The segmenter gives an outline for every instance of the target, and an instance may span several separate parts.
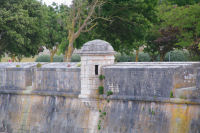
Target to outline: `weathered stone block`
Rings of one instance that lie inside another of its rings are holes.
[[[37,64],[35,63],[0,63],[0,88],[3,89],[24,89],[28,86],[30,86],[32,85],[33,67]]]
[[[77,63],[49,63],[45,65],[44,65],[40,68],[35,68],[34,70],[33,89],[33,90],[46,91],[54,91],[61,92],[74,93],[79,94],[80,92],[81,87],[80,84],[80,69],[81,68],[77,67]]]
[[[192,87],[196,86],[197,70],[197,69],[200,64],[198,63],[144,63],[121,63],[110,66],[104,67],[103,70],[103,74],[104,72],[106,78],[104,83],[105,87],[105,91],[109,91],[109,90],[113,91],[115,95],[133,96],[152,97],[168,97],[170,96],[170,92],[175,90],[176,89],[188,87]]]

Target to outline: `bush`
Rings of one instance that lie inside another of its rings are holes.
[[[169,61],[169,57],[170,59],[170,61],[190,61],[189,54],[190,53],[186,50],[176,50],[168,52],[165,56],[164,61]],[[170,54],[170,58],[169,56]]]
[[[113,92],[111,91],[107,91],[107,96],[113,95]]]
[[[105,76],[104,75],[100,75],[99,77],[99,81],[100,79],[101,81],[105,79]]]
[[[38,57],[37,57],[35,62],[50,62],[50,56],[48,55],[42,55]]]
[[[53,62],[63,62],[64,60],[64,56],[62,55],[58,56],[54,56],[53,58]]]
[[[81,60],[80,55],[76,54],[73,54],[71,60],[71,62],[80,62]]]
[[[173,91],[170,91],[170,98],[174,98]]]
[[[42,66],[43,65],[39,63],[35,66],[37,66],[37,68],[41,68]]]
[[[140,52],[139,55],[139,62],[147,62],[151,61],[151,59],[148,53]]]
[[[99,86],[98,90],[99,94],[99,95],[103,95],[104,93],[104,87],[103,86]]]
[[[118,62],[135,62],[136,54],[135,53],[132,55],[118,54],[115,55],[115,61]],[[151,61],[151,59],[148,53],[140,52],[139,55],[139,62],[146,62]]]
[[[35,62],[50,62],[50,56],[48,55],[42,55],[38,57],[37,57]],[[54,56],[53,61],[54,62],[63,62],[64,60],[64,56],[62,55],[58,56]],[[80,60],[80,55],[74,54],[73,56],[72,54],[71,62],[80,62],[81,58]]]
[[[115,57],[115,61],[118,62],[134,62],[135,60],[135,56],[133,55],[129,55],[121,54],[123,55],[119,54],[116,54]]]

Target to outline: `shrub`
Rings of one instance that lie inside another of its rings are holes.
[[[37,65],[37,69],[38,68],[42,67],[42,64],[38,63]]]
[[[174,98],[173,91],[170,91],[170,98]]]
[[[107,96],[113,95],[113,92],[111,91],[107,91]]]
[[[36,58],[36,62],[50,62],[50,56],[48,55],[42,55]],[[53,58],[53,62],[63,62],[64,60],[64,56],[62,55],[58,56],[54,56]],[[80,62],[80,55],[74,54],[73,56],[72,54],[71,62]]]
[[[50,62],[50,56],[48,55],[42,55],[36,58],[36,62]]]
[[[64,56],[62,55],[58,56],[54,56],[53,58],[53,62],[63,62],[64,58]]]
[[[165,56],[164,61],[170,61],[168,60],[173,61],[190,61],[189,54],[190,53],[186,50],[176,50],[168,52]]]
[[[103,86],[99,86],[98,90],[99,94],[99,95],[103,95],[104,93],[104,87]]]
[[[115,61],[118,62],[134,62],[135,60],[135,56],[133,55],[129,55],[129,56],[124,54],[120,55],[122,54],[116,54],[115,57]]]
[[[80,62],[81,60],[80,55],[76,54],[73,54],[71,60],[71,62]]]
[[[77,67],[81,67],[81,63],[79,63],[78,62]]]
[[[140,52],[139,55],[139,62],[147,62],[151,61],[151,59],[148,53]]]
[[[100,75],[99,77],[99,81],[100,79],[101,81],[105,79],[105,76],[104,75]]]
[[[21,67],[19,66],[21,65],[16,65],[17,68]]]
[[[115,57],[115,61],[118,62],[135,62],[136,55],[135,54],[135,53],[131,55],[121,54],[116,54]],[[148,53],[141,52],[140,51],[139,55],[138,59],[139,57],[139,62],[146,62],[151,61],[151,59]]]

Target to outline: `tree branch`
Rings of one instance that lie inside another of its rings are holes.
[[[82,32],[88,32],[92,30],[98,23],[96,23],[93,25],[88,29],[80,31]]]
[[[83,29],[87,26],[87,23],[89,19],[90,19],[93,14],[95,10],[95,8],[97,5],[99,0],[95,0],[93,5],[91,7],[89,11],[89,13],[87,17],[86,18],[83,23],[75,34],[75,35],[74,39],[78,38],[78,37]]]

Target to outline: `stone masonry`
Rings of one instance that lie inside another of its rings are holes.
[[[79,63],[40,63],[42,67],[37,67],[37,63],[0,63],[0,133],[200,133],[200,62],[141,62],[137,63],[133,62],[118,63],[114,63],[114,51],[111,45],[107,42],[100,40],[95,40],[84,44],[81,51],[81,68]],[[98,95],[97,90],[99,83],[99,74],[105,75],[104,84],[104,95]],[[106,91],[112,91],[113,95],[106,97]]]

